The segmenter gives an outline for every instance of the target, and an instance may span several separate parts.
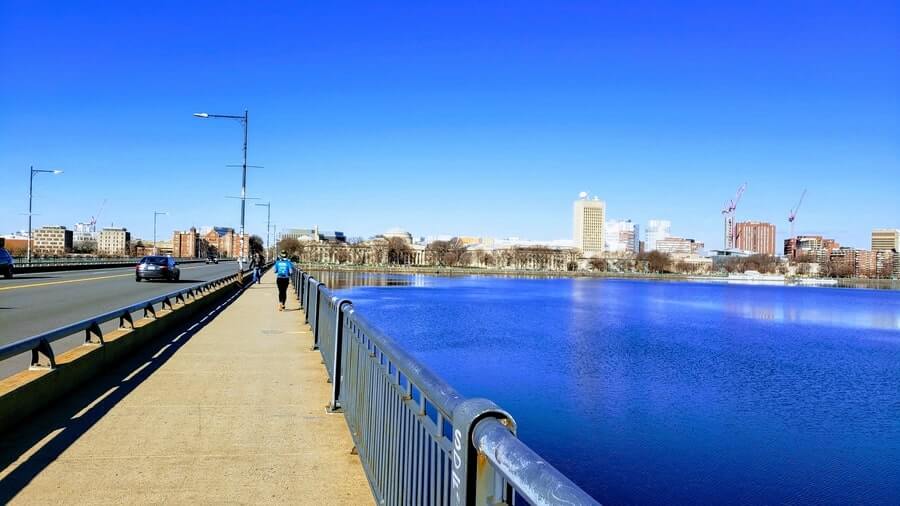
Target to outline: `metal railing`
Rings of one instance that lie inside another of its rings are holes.
[[[155,305],[160,304],[160,310],[167,308],[174,309],[179,302],[183,305],[187,303],[187,298],[195,299],[199,296],[238,279],[244,273],[233,273],[196,285],[144,300],[43,333],[0,346],[0,361],[31,351],[31,367],[56,367],[55,355],[51,343],[83,331],[85,332],[85,343],[105,344],[101,324],[116,319],[120,320],[118,328],[134,328],[132,313],[143,310],[143,316],[156,318]],[[46,358],[47,364],[40,364],[40,354]]]
[[[554,504],[588,505],[598,503],[516,437],[516,424],[511,415],[487,399],[466,398],[372,325],[354,309],[351,301],[334,295],[324,284],[299,269],[292,276],[293,287],[313,332],[313,347],[320,351],[332,385],[330,411],[343,412],[375,499],[380,504],[476,505],[521,504],[549,505]]]

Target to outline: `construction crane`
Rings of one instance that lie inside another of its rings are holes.
[[[792,208],[789,214],[788,220],[790,224],[790,238],[794,238],[794,224],[797,214],[806,194],[807,190],[804,189],[798,202],[796,206]]]
[[[728,201],[726,201],[721,212],[725,220],[725,237],[724,241],[726,250],[734,248],[737,238],[734,221],[734,217],[737,206],[741,198],[747,187],[747,183],[745,181],[738,189],[734,197]]]
[[[96,223],[107,201],[108,200],[104,199],[96,215],[92,216],[89,225],[89,229],[91,233],[96,232]]]

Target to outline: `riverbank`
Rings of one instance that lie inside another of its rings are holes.
[[[466,267],[399,266],[343,265],[302,263],[300,267],[305,270],[315,272],[421,275],[444,276],[483,276],[529,278],[590,278],[613,279],[664,280],[676,281],[720,282],[726,279],[723,275],[699,275],[586,271],[549,271],[493,269]],[[836,285],[818,287],[892,290],[900,290],[900,280],[853,278],[827,278],[837,281]],[[793,278],[787,278],[785,285],[792,286],[796,285]]]

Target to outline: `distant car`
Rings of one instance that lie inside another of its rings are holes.
[[[0,248],[0,272],[4,277],[8,279],[13,277],[14,271],[14,262],[12,257],[10,253],[4,248]]]
[[[135,274],[136,283],[144,279],[163,279],[171,281],[178,281],[180,278],[180,270],[176,263],[174,258],[165,256],[144,256],[136,267]]]
[[[211,264],[209,263],[218,264],[219,262],[218,258],[214,256],[211,256],[206,259],[206,264]]]

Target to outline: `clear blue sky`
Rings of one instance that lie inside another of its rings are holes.
[[[583,190],[604,198],[611,218],[672,219],[674,233],[721,246],[721,206],[744,180],[750,182],[737,218],[773,221],[785,237],[787,214],[804,188],[810,189],[796,231],[827,234],[846,244],[867,248],[871,227],[900,227],[900,12],[899,2],[674,2],[461,2],[386,2],[72,2],[5,1],[0,4],[0,233],[26,227],[28,165],[65,169],[65,175],[39,178],[35,192],[36,224],[72,224],[89,218],[108,199],[100,223],[124,225],[141,237],[151,237],[153,209],[169,210],[159,230],[216,224],[238,226],[238,202],[223,197],[239,194],[240,172],[224,166],[240,162],[240,124],[192,118],[191,112],[236,113],[250,109],[250,161],[249,194],[271,200],[278,226],[335,228],[364,237],[398,225],[418,236],[443,233],[547,239],[571,237],[571,201]],[[265,208],[250,207],[248,230],[264,233]]]

